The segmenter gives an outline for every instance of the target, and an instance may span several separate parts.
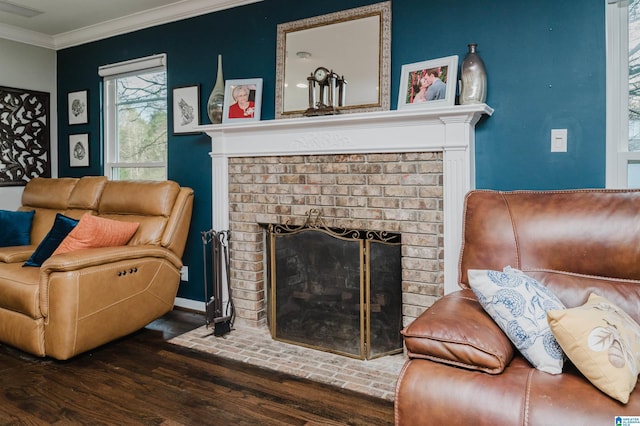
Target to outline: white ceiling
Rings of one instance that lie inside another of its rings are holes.
[[[263,0],[2,0],[0,3],[7,3],[39,11],[44,13],[31,17],[25,17],[0,10],[0,38],[4,38],[54,49],[64,48],[152,26],[250,3],[258,2]]]

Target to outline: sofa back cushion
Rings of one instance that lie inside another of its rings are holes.
[[[163,235],[181,188],[176,182],[170,181],[107,181],[99,203],[98,212],[99,216],[115,220],[140,223],[138,229],[129,242],[128,245],[162,245]]]
[[[31,231],[31,244],[36,245],[40,243],[51,229],[58,213],[77,220],[85,213],[96,214],[102,191],[107,181],[106,176],[87,176],[80,178],[35,178],[28,182],[22,194],[22,205],[18,210],[25,211],[35,211],[35,214]]]
[[[78,180],[77,178],[41,178],[37,177],[29,181],[25,187],[22,194],[22,205],[18,210],[25,211],[35,211],[35,214],[31,230],[31,244],[36,245],[40,243],[52,227],[57,213],[61,213],[67,210],[69,198]]]
[[[78,180],[73,190],[69,196],[67,209],[64,215],[78,219],[87,212],[97,212],[100,199],[107,180],[107,176],[85,176]]]
[[[590,293],[595,292],[617,304],[630,313],[638,311],[636,307],[630,310],[626,308],[637,304],[640,294],[640,229],[639,221],[640,191],[636,190],[601,190],[540,191],[522,191],[506,192],[479,190],[468,193],[465,203],[463,244],[460,262],[460,287],[469,288],[467,270],[472,269],[486,269],[501,270],[507,265],[521,270],[549,287],[567,307],[576,307],[586,302]]]

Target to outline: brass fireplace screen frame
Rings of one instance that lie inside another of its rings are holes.
[[[321,217],[321,213],[316,209],[309,211],[306,223],[300,226],[268,225],[268,318],[272,339],[360,359],[371,359],[403,351],[400,332],[402,324],[401,253],[400,234],[377,231],[366,231],[327,227]],[[322,258],[342,276],[333,276],[331,272],[322,273],[325,280],[333,281],[337,284],[336,294],[316,296],[323,292],[318,283],[302,282],[298,266],[311,258]],[[346,244],[315,255],[306,252],[299,255],[292,253],[292,239],[284,237],[323,239],[327,242],[340,240],[354,243],[354,245]],[[279,282],[277,253],[285,250],[287,259],[280,259],[280,267],[285,270],[282,275],[291,274],[287,269],[294,271],[294,278],[299,280],[304,289],[293,291],[294,296],[280,301],[276,292],[278,285],[291,287],[291,283]],[[321,315],[321,321],[315,321],[318,311],[316,307],[323,304],[337,310],[332,315],[348,319],[346,324],[336,325],[332,318],[326,318],[327,324],[317,325],[332,313]],[[339,331],[349,330],[359,335],[345,345]],[[312,323],[313,330],[295,330],[290,333],[286,329],[298,327],[290,323]],[[352,292],[357,277],[360,298],[355,307]],[[282,311],[290,311],[291,304],[302,310],[298,313],[278,314],[279,303],[283,306]],[[359,276],[348,280],[343,276],[349,268],[354,274],[359,268]],[[337,266],[330,262],[338,257],[345,258],[344,262]],[[377,269],[376,262],[382,268],[394,270],[384,273]],[[324,301],[313,304],[310,297],[316,297]],[[351,289],[339,287],[347,282],[351,281]],[[306,316],[313,317],[310,311],[316,312],[316,317],[305,320],[300,318]],[[359,308],[359,322],[355,314]],[[279,319],[286,324],[279,326]],[[291,268],[282,265],[285,261]],[[311,296],[315,289],[317,295]]]

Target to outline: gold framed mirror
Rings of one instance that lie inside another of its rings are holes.
[[[344,77],[346,81],[346,93],[344,105],[339,108],[340,112],[347,113],[386,110],[390,108],[391,1],[375,4],[277,25],[276,90],[276,119],[302,116],[309,105],[308,79],[318,67],[324,67]]]

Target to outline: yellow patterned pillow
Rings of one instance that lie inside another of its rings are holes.
[[[583,306],[562,310],[551,310],[546,313],[549,325],[558,343],[571,361],[591,383],[608,395],[624,403],[628,402],[630,394],[636,385],[640,363],[640,326],[632,318],[616,305],[593,292]]]

